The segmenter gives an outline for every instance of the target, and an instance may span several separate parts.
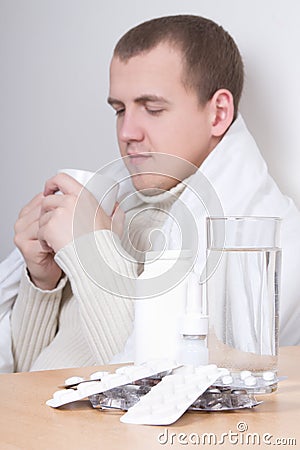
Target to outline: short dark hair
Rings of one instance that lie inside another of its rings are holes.
[[[213,21],[203,17],[192,15],[175,15],[156,18],[140,24],[129,30],[118,42],[114,50],[114,56],[123,61],[142,53],[148,52],[161,43],[167,43],[178,48],[182,54],[184,63],[183,82],[187,88],[193,88],[197,93],[200,104],[204,104],[211,99],[215,92],[222,88],[227,89],[232,93],[236,118],[239,101],[242,93],[244,77],[244,70],[242,58],[238,48],[232,37],[223,28]]]

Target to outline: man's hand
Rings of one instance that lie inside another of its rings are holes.
[[[124,214],[116,203],[113,214],[115,220],[107,216],[92,194],[73,178],[66,174],[60,172],[45,183],[44,195],[40,194],[33,199],[28,205],[23,208],[15,225],[15,243],[22,253],[26,262],[32,281],[41,289],[51,289],[55,288],[62,274],[61,270],[54,260],[54,255],[75,238],[93,231],[103,229],[111,229],[120,235],[122,231],[124,219]],[[64,195],[55,195],[59,191]]]
[[[39,222],[38,238],[44,250],[51,250],[56,253],[75,238],[93,231],[101,229],[111,229],[111,218],[107,216],[93,195],[79,183],[75,179],[64,173],[60,173],[47,181],[44,190],[44,198],[41,205],[41,214]],[[54,195],[58,190],[64,195]]]
[[[55,288],[62,274],[61,270],[54,260],[54,252],[50,249],[43,249],[38,239],[39,222],[41,209],[41,204],[44,197],[42,194],[38,194],[22,209],[15,225],[15,244],[19,249],[23,255],[32,281],[36,286],[44,290],[51,290]]]

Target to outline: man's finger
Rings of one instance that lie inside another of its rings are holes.
[[[44,198],[41,205],[40,216],[41,216],[47,212],[51,211],[59,207],[63,206],[65,200],[64,196],[60,195],[49,195],[45,197]]]
[[[27,223],[22,223],[23,219],[19,220],[16,224],[15,227],[15,231],[16,235],[21,242],[27,240],[37,239],[37,234],[39,226],[39,218],[38,216],[35,220]]]
[[[26,205],[22,208],[20,212],[18,217],[21,218],[32,213],[32,211],[36,211],[36,213],[39,213],[39,207],[41,204],[43,197],[44,197],[42,193],[39,193]]]
[[[45,182],[44,192],[45,197],[46,196],[54,194],[59,191],[65,194],[69,194],[73,195],[78,196],[83,186],[70,176],[64,173],[59,173]]]

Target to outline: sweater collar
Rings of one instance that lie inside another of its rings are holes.
[[[180,182],[178,184],[167,191],[163,191],[162,189],[161,193],[160,193],[153,195],[147,195],[141,191],[136,191],[136,195],[143,203],[154,204],[162,204],[166,206],[170,204],[170,205],[174,203],[179,197],[184,190],[186,186],[186,183]]]

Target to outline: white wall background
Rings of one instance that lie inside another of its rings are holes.
[[[270,170],[284,193],[292,197],[300,207],[300,179],[298,173],[300,158],[299,108],[300,100],[300,3],[296,0],[153,0],[147,2],[132,0],[31,0],[0,0],[0,149],[1,153],[0,176],[0,260],[4,258],[13,247],[13,226],[20,208],[42,189],[45,180],[62,167],[74,167],[95,170],[118,155],[114,129],[115,116],[106,104],[108,89],[108,67],[113,47],[117,40],[127,29],[144,20],[157,16],[180,13],[193,13],[208,17],[223,25],[234,37],[242,53],[246,68],[246,84],[241,110],[269,165]]]

